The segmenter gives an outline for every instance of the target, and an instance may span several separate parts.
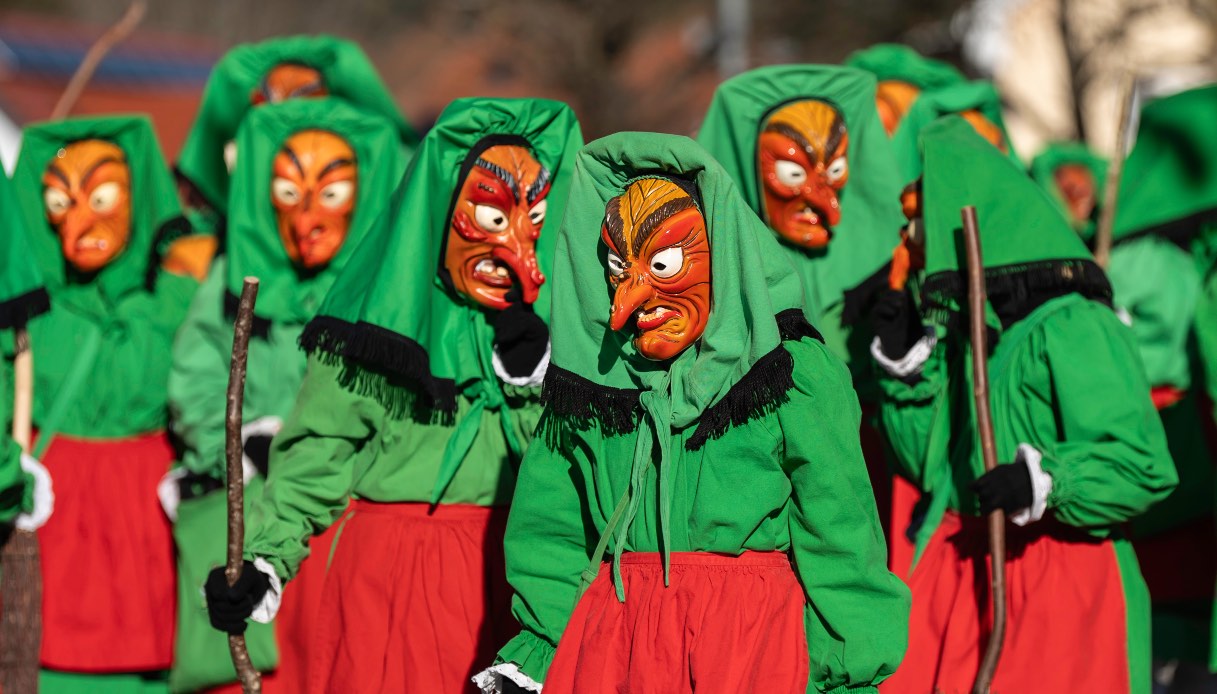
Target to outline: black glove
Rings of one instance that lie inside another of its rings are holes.
[[[249,458],[263,478],[267,478],[270,448],[274,436],[263,434],[254,434],[247,437],[244,441],[244,455]]]
[[[526,377],[531,375],[544,355],[549,339],[549,331],[547,325],[533,310],[532,306],[523,302],[518,280],[513,273],[512,278],[513,283],[504,298],[509,303],[508,307],[491,315],[491,322],[494,333],[494,346],[507,373],[514,377]]]
[[[920,316],[916,309],[910,292],[906,290],[895,290],[888,288],[879,295],[872,313],[872,324],[884,355],[893,359],[901,359],[925,335]]]
[[[1018,461],[1010,464],[1001,464],[991,471],[984,474],[971,484],[970,488],[978,498],[981,514],[986,515],[999,508],[1008,514],[1030,507],[1034,499],[1030,472],[1026,464]]]
[[[270,585],[269,578],[255,567],[252,561],[245,560],[241,574],[235,585],[228,587],[224,567],[217,567],[210,572],[204,586],[210,623],[215,629],[233,635],[243,634],[247,627],[247,620],[269,589]]]
[[[502,694],[531,694],[528,690],[515,683],[515,682],[504,676],[501,681],[502,685]]]

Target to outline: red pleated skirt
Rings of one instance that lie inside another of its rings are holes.
[[[996,694],[1093,692],[1107,694],[1130,693],[1126,607],[1120,570],[1112,542],[1091,539],[1078,530],[1047,519],[1023,528],[1007,524],[1007,628],[1001,658],[990,690]],[[947,513],[909,579],[912,596],[909,647],[896,673],[879,686],[882,694],[970,694],[992,625],[987,525],[983,519]]]
[[[492,661],[497,650],[519,631],[510,613],[510,590],[505,577],[503,544],[507,507],[399,503],[387,504],[356,500],[337,542],[326,579],[316,623],[317,637],[312,646],[308,691],[314,694],[357,692],[426,692],[430,694],[463,694],[472,690],[471,677]]]
[[[660,556],[656,553],[625,553],[620,564],[627,601],[619,602],[612,583],[610,566],[606,563],[577,606],[562,636],[544,683],[545,694],[624,692],[635,694],[706,694],[752,692],[803,694],[808,686],[809,658],[804,625],[804,595],[786,554],[775,552],[746,552],[737,557],[695,552],[680,552],[670,555],[670,584],[665,587]]]
[[[51,475],[55,496],[54,513],[38,532],[43,578],[43,633],[41,664],[48,669],[93,673],[166,670],[172,662],[176,601],[175,565],[170,524],[160,506],[156,488],[175,456],[164,432],[124,439],[90,440],[57,435],[41,460]]]

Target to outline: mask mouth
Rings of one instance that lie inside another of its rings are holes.
[[[494,258],[485,258],[475,263],[472,274],[477,280],[489,286],[499,288],[509,288],[513,285],[510,268],[506,263]]]
[[[98,238],[91,234],[84,234],[77,238],[73,245],[74,250],[78,252],[104,252],[108,250],[109,242],[106,238]]]
[[[641,308],[636,311],[634,315],[635,324],[639,332],[645,332],[654,330],[673,320],[679,319],[683,315],[677,310],[668,306],[660,305],[649,309]]]

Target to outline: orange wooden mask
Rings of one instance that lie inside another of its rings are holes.
[[[768,223],[779,235],[791,243],[810,249],[825,248],[831,240],[833,226],[839,222],[841,213],[838,195],[847,182],[849,173],[847,154],[849,138],[845,122],[839,110],[827,102],[809,99],[795,102],[778,109],[765,122],[759,139],[758,164],[763,190],[765,216]]]
[[[1057,167],[1053,173],[1054,181],[1069,210],[1072,219],[1075,223],[1089,221],[1097,203],[1097,182],[1091,169],[1081,164],[1064,164]]]
[[[286,140],[274,159],[270,194],[276,214],[280,236],[289,258],[298,266],[307,270],[325,266],[337,255],[348,235],[355,202],[358,183],[355,152],[345,140],[331,132],[316,129],[297,132]]]
[[[1007,153],[1007,147],[1004,136],[1000,128],[976,109],[971,109],[960,113],[960,116],[972,126],[976,132],[1004,153]]]
[[[551,175],[524,146],[502,144],[492,146],[481,152],[463,182],[451,218],[444,265],[456,290],[479,305],[500,310],[510,305],[505,296],[517,281],[522,301],[528,304],[535,302],[545,278],[540,269],[536,254],[536,245],[545,219]]]
[[[59,150],[47,167],[43,176],[44,207],[47,219],[59,237],[63,256],[68,263],[79,271],[89,273],[98,271],[110,263],[125,249],[130,237],[131,195],[130,170],[123,149],[110,142],[96,139],[75,142]]]
[[[878,83],[876,94],[876,104],[879,116],[885,130],[889,136],[893,134],[913,103],[920,94],[920,90],[913,85],[906,82],[895,80],[886,80]]]
[[[688,192],[669,180],[649,178],[632,182],[621,195],[609,201],[601,236],[608,249],[609,282],[614,291],[610,322],[612,330],[621,330],[629,326],[636,330],[635,347],[646,359],[670,360],[701,338],[708,321],[711,307],[711,276],[710,245],[705,221]]]
[[[299,63],[281,63],[267,72],[258,86],[250,95],[251,103],[256,105],[264,103],[276,103],[293,98],[327,96],[328,90],[321,72],[313,68]]]

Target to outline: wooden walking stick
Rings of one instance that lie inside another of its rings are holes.
[[[961,209],[966,248],[973,375],[973,391],[977,423],[985,472],[991,471],[997,467],[995,439],[990,407],[987,365],[987,331],[985,320],[986,293],[983,262],[976,211],[972,205]],[[1000,657],[1005,633],[1006,615],[1005,564],[1006,559],[1005,514],[1000,508],[988,515],[990,554],[992,570],[991,592],[993,609],[993,622],[992,631],[972,690],[973,694],[988,694]]]
[[[116,45],[124,40],[140,23],[145,13],[147,4],[147,0],[133,0],[121,18],[102,35],[88,50],[56,104],[50,117],[54,121],[67,116],[105,55]]]
[[[0,689],[6,692],[36,692],[40,657],[42,585],[38,540],[35,533],[14,528],[0,553],[0,592],[3,597],[3,607],[0,611]],[[31,450],[32,432],[33,362],[26,325],[22,323],[14,328],[15,353],[14,368],[14,407],[12,425],[12,437],[26,454]]]
[[[1108,169],[1104,186],[1103,205],[1101,209],[1096,231],[1094,255],[1096,263],[1105,270],[1108,266],[1113,240],[1113,232],[1126,145],[1131,119],[1133,103],[1135,99],[1135,75],[1130,73],[1126,76],[1121,88],[1121,109],[1116,146]]]
[[[229,381],[227,391],[226,429],[227,495],[227,559],[225,574],[229,587],[234,585],[240,577],[243,565],[244,529],[244,514],[243,443],[241,434],[248,351],[259,280],[253,277],[245,277],[235,323]],[[228,640],[232,660],[245,694],[259,694],[262,690],[261,678],[251,662],[244,635],[229,635]]]

